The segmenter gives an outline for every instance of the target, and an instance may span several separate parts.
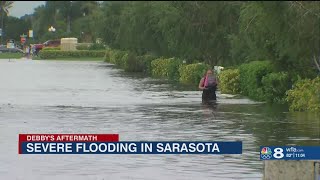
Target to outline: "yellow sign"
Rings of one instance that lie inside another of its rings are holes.
[[[29,38],[32,38],[33,36],[33,30],[29,30]]]

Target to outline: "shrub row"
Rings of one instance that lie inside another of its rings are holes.
[[[91,44],[87,43],[89,44],[78,44],[76,48],[78,50],[104,50],[106,49],[104,45],[103,44],[99,44],[95,43]]]
[[[239,69],[229,69],[222,71],[219,75],[219,88],[221,92],[221,93],[232,94],[239,94],[240,92],[240,74]]]
[[[86,44],[78,44],[76,47],[77,50],[89,50],[90,45]]]
[[[238,68],[224,70],[219,75],[219,88],[222,93],[235,94],[242,94],[247,96],[252,99],[274,103],[282,103],[289,102],[290,110],[298,111],[302,110],[311,110],[320,111],[320,95],[319,91],[320,87],[320,79],[299,81],[291,91],[292,82],[287,72],[275,72],[272,64],[268,61],[253,61],[249,63],[243,64]],[[116,65],[128,72],[141,72],[158,77],[165,78],[171,80],[177,80],[182,83],[187,84],[197,85],[204,74],[209,67],[208,65],[200,63],[188,64],[184,64],[181,59],[157,57],[150,55],[137,56],[137,55],[133,53],[124,51],[108,49],[105,55],[105,61]]]
[[[156,77],[165,78],[171,80],[179,81],[183,83],[190,84],[194,84],[194,85],[198,84],[201,78],[209,67],[208,65],[200,64],[201,63],[185,65],[181,59],[173,58],[158,58],[154,56],[149,54],[138,56],[131,52],[116,50],[107,49],[104,59],[107,62],[114,64],[128,72],[140,72],[151,75]]]
[[[219,87],[222,93],[238,94],[239,93],[249,96],[250,98],[274,103],[288,103],[290,111],[311,111],[320,112],[320,76],[312,80],[308,79],[297,81],[291,89],[293,83],[287,72],[273,72],[273,67],[269,62],[263,61],[257,62],[253,62],[241,65],[239,69],[235,69],[222,71],[219,75],[220,84]]]
[[[182,66],[182,60],[175,58],[171,58],[167,59],[163,58],[159,58],[154,60],[151,62],[152,75],[156,77],[160,77],[165,78],[172,80],[179,80],[179,67]]]
[[[273,72],[273,73],[268,74],[262,78],[262,82],[264,97],[267,102],[276,103],[280,103],[282,104],[286,102],[286,91],[290,89],[291,87],[291,81],[287,73],[285,72],[276,72],[278,73]]]
[[[58,58],[75,57],[104,57],[105,55],[105,51],[91,51],[87,50],[71,51],[51,50],[47,50],[45,51],[40,51],[39,53],[39,57],[42,59],[53,59]]]
[[[45,47],[40,51],[46,51],[57,50],[61,50],[61,48],[59,47]]]
[[[241,93],[255,100],[265,100],[263,89],[262,78],[266,75],[272,72],[273,70],[271,63],[268,61],[253,61],[251,62],[246,64],[242,64],[239,68],[240,74],[240,85]]]
[[[128,52],[119,50],[115,50],[107,49],[104,59],[107,62],[114,64],[119,67],[124,69],[125,71],[130,72],[141,72],[146,74],[150,74],[152,73],[151,68],[151,61],[155,59],[156,59],[156,57],[151,55],[146,55],[138,56],[132,52]]]
[[[203,77],[205,73],[209,67],[210,66],[200,63],[194,63],[196,64],[192,64],[184,65],[180,66],[179,71],[180,76],[179,80],[181,83],[188,84],[192,84],[197,85],[202,77]]]
[[[274,72],[272,64],[268,61],[251,61],[253,62],[243,64],[237,69],[229,69],[221,72],[219,76],[220,84],[220,89],[222,93],[235,94],[241,94],[247,96],[252,99],[261,101],[265,101],[273,103],[285,103],[286,91],[290,89],[291,85],[291,80],[288,74],[284,72]]]
[[[308,79],[302,80],[298,80],[294,86],[291,90],[287,91],[287,95],[288,95],[286,99],[289,103],[289,109],[292,111],[309,111],[320,112],[320,77],[318,77],[312,80]]]

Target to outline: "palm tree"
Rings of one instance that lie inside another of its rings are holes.
[[[2,31],[1,38],[1,45],[3,41],[3,36],[4,20],[4,12],[7,16],[9,12],[10,7],[11,8],[14,1],[0,1],[0,5],[1,19],[1,27]]]

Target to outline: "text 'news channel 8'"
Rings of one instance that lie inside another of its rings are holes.
[[[320,160],[320,146],[261,146],[260,149],[260,160]]]

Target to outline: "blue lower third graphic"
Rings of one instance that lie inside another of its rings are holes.
[[[20,145],[21,150],[21,154],[242,154],[242,142],[133,142],[127,141],[129,142],[22,142]]]
[[[320,146],[261,146],[260,149],[260,159],[263,160],[320,160]]]

